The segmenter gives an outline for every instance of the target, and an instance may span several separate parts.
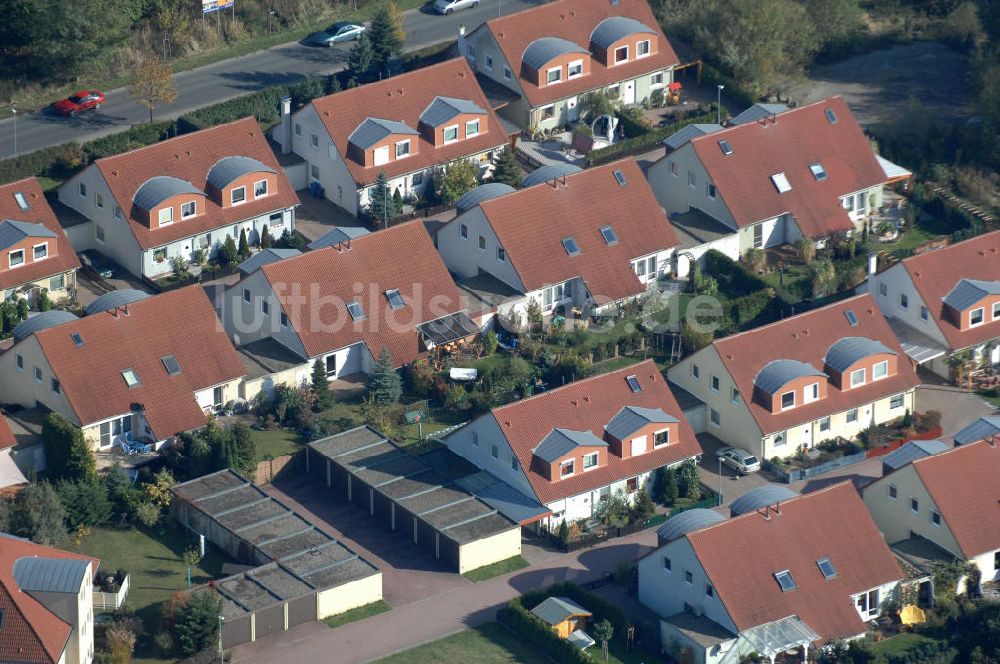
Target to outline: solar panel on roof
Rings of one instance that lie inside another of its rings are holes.
[[[724,155],[728,156],[732,154],[733,150],[730,144],[727,140],[720,140],[718,143]]]
[[[353,320],[357,321],[365,319],[365,314],[363,309],[360,303],[356,301],[353,301],[347,304],[347,309]]]
[[[562,242],[563,246],[569,256],[574,256],[579,254],[580,252],[579,246],[573,237],[563,238]]]
[[[845,310],[845,316],[852,328],[858,326],[858,320],[856,314],[851,310]]]
[[[160,358],[168,374],[175,375],[181,373],[181,369],[179,363],[173,354]]]
[[[627,184],[627,180],[623,172],[617,169],[613,171],[613,173],[615,178],[619,185],[620,186],[624,186]]]
[[[618,238],[616,234],[610,225],[607,226],[600,228],[600,231],[607,245],[614,245],[618,243]]]
[[[390,289],[385,292],[387,298],[393,310],[400,309],[405,306],[405,301],[397,289]]]
[[[837,116],[832,108],[826,108],[824,112],[830,124],[837,124]]]

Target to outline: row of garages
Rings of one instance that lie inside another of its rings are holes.
[[[223,644],[229,647],[252,641],[302,623],[318,620],[380,600],[382,596],[382,576],[378,568],[231,470],[223,470],[173,487],[172,512],[180,523],[226,552],[237,561],[258,567],[210,584],[223,600]]]
[[[325,483],[333,495],[350,501],[414,543],[430,550],[435,558],[444,562],[461,574],[521,554],[520,523],[443,475],[422,459],[409,453],[374,429],[364,426],[311,443],[307,446],[306,467],[309,474]]]

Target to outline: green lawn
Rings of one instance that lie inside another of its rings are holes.
[[[381,600],[332,616],[326,618],[322,621],[332,628],[353,622],[363,620],[368,618],[391,610],[391,606],[383,600]]]
[[[298,434],[288,429],[276,429],[265,431],[251,428],[251,436],[255,445],[258,460],[263,460],[269,456],[275,458],[287,454],[292,454],[301,449]]]
[[[528,567],[530,565],[522,556],[518,555],[513,557],[482,567],[473,570],[463,574],[465,578],[476,583],[490,579],[521,569]]]
[[[100,558],[102,570],[124,569],[130,576],[130,590],[125,604],[143,621],[148,636],[137,639],[136,652],[137,658],[150,658],[154,652],[152,636],[160,630],[160,604],[176,591],[187,589],[187,569],[181,558],[191,541],[181,531],[170,527],[158,528],[151,531],[134,528],[121,529],[99,526],[78,545],[70,541],[63,543],[60,548]],[[192,583],[201,584],[221,577],[222,556],[216,549],[208,548],[204,559],[192,570]]]
[[[552,660],[540,653],[536,649],[521,638],[498,623],[488,623],[476,628],[467,630],[389,657],[379,661],[380,664],[436,664],[443,663],[482,664],[551,664]]]
[[[935,641],[928,637],[911,632],[907,632],[873,643],[873,649],[876,654],[891,655],[903,655],[927,643]]]
[[[976,393],[978,397],[992,404],[995,408],[1000,408],[1000,396],[991,396],[984,391],[980,391]]]
[[[936,219],[924,217],[916,224],[908,229],[893,243],[882,243],[875,239],[870,240],[867,246],[868,250],[872,252],[884,251],[899,256],[907,255],[912,250],[923,243],[937,239],[944,235],[950,235],[953,229],[947,227]]]

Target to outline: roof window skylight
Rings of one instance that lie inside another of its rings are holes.
[[[827,175],[825,170],[821,163],[810,164],[810,170],[813,175],[817,181],[821,181],[826,179]]]
[[[127,385],[131,388],[140,385],[140,381],[138,376],[134,369],[128,368],[121,372],[124,379]]]
[[[829,580],[837,576],[836,570],[828,556],[815,561],[825,579]]]
[[[732,154],[733,150],[728,140],[720,140],[718,143],[724,155],[728,156]]]
[[[788,570],[787,570],[774,573],[775,578],[778,582],[781,588],[782,592],[788,592],[796,590],[797,586]]]
[[[607,245],[614,245],[618,243],[618,238],[612,227],[609,225],[601,228],[600,231]]]
[[[830,124],[836,124],[838,120],[836,114],[832,108],[826,108],[824,111],[827,119]]]
[[[13,195],[17,204],[22,211],[30,210],[30,205],[22,192],[18,191],[13,194]]]
[[[354,321],[364,320],[366,317],[363,309],[360,303],[356,300],[348,303],[347,306],[348,311]]]
[[[574,256],[579,254],[580,250],[575,238],[571,237],[567,237],[562,240],[562,244],[566,252],[570,256]]]
[[[630,375],[625,378],[629,387],[633,393],[641,392],[641,387],[637,379],[637,375]]]
[[[779,193],[784,193],[791,190],[791,186],[784,172],[783,172],[772,175],[771,178],[772,182]]]
[[[395,310],[405,307],[405,301],[397,289],[391,289],[384,292],[392,309]]]
[[[79,333],[73,333],[70,335],[75,347],[79,348],[84,346],[84,341],[82,335]]]
[[[161,358],[161,362],[163,363],[164,367],[169,375],[176,375],[181,373],[181,368],[178,361],[174,355],[169,355]]]
[[[856,314],[851,310],[845,311],[845,316],[852,328],[858,326],[858,320]]]
[[[619,186],[624,187],[627,183],[626,177],[622,171],[615,169],[613,173]]]

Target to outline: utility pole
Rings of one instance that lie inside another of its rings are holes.
[[[723,474],[722,465],[723,467],[722,457],[718,457],[718,469],[720,480],[720,486],[718,498],[718,505],[721,506],[723,502]]]
[[[717,87],[717,124],[721,125],[721,93],[725,86],[720,83]]]

